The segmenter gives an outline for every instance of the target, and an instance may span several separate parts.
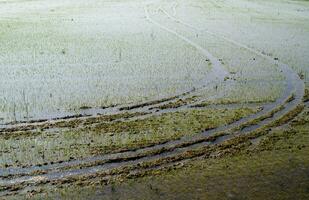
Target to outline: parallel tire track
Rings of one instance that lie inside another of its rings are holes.
[[[101,156],[79,160],[71,161],[60,164],[49,165],[41,168],[35,167],[31,168],[1,170],[0,174],[8,176],[0,179],[0,186],[5,188],[0,195],[11,195],[10,186],[20,186],[19,189],[22,190],[32,186],[47,183],[51,181],[63,180],[81,176],[92,177],[96,174],[115,169],[132,166],[137,166],[141,163],[164,159],[173,163],[173,158],[190,151],[202,148],[206,146],[217,145],[218,142],[209,141],[210,137],[218,133],[232,129],[273,112],[276,112],[272,117],[263,119],[259,124],[253,126],[238,134],[245,134],[258,129],[279,119],[283,115],[287,114],[295,109],[298,105],[302,103],[302,99],[304,94],[304,84],[295,72],[287,65],[278,61],[274,61],[272,58],[246,46],[228,38],[216,34],[209,31],[207,33],[220,37],[225,40],[245,49],[260,56],[277,65],[282,70],[286,77],[287,86],[283,96],[279,98],[276,102],[268,106],[262,111],[249,117],[244,118],[234,123],[201,133],[192,137],[184,137],[178,140],[172,141],[166,143],[131,151]],[[194,47],[208,57],[214,66],[213,71],[217,76],[218,79],[222,78],[222,75],[227,73],[221,66],[221,63],[209,52],[204,48],[178,33],[159,23],[150,17],[147,6],[144,7],[147,20],[156,26],[176,36]],[[193,29],[191,25],[184,23],[170,15],[165,11],[166,16],[175,21]],[[219,143],[232,139],[236,135],[230,135],[227,137],[218,137]],[[38,170],[44,170],[44,174],[38,175],[30,175]],[[90,164],[82,169],[73,169],[75,167],[83,164]],[[295,98],[289,102],[286,101],[293,92]],[[281,110],[275,111],[280,106],[284,106]]]

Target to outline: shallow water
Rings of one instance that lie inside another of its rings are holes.
[[[75,114],[80,112],[79,108],[84,106],[95,107],[108,106],[114,104],[132,103],[171,96],[188,91],[203,84],[208,72],[211,68],[205,61],[203,56],[187,44],[168,34],[151,26],[144,17],[143,7],[134,2],[67,1],[51,3],[39,1],[31,2],[26,1],[18,2],[1,5],[0,23],[1,28],[0,35],[0,72],[2,76],[0,83],[0,118],[5,122],[15,120],[20,121],[41,118],[60,115]],[[24,6],[28,6],[33,9],[23,10]]]
[[[257,51],[239,43],[234,42],[234,44],[246,49],[246,50],[256,54],[256,56],[265,58],[270,63],[276,64],[285,76],[286,84],[284,93],[273,103],[264,106],[264,110],[258,113],[248,117],[246,117],[234,123],[204,132],[193,137],[184,137],[178,140],[159,145],[152,147],[140,149],[136,151],[132,151],[127,152],[96,157],[91,158],[78,161],[74,161],[58,165],[58,164],[50,166],[42,167],[42,169],[54,169],[59,167],[77,165],[90,162],[112,159],[112,158],[134,156],[138,152],[142,153],[151,150],[159,149],[163,147],[170,147],[192,141],[198,141],[203,138],[225,130],[234,128],[244,123],[262,116],[268,113],[282,105],[284,105],[283,109],[279,111],[271,117],[266,119],[255,125],[250,126],[242,130],[239,134],[245,134],[250,131],[256,130],[258,128],[270,123],[275,120],[279,119],[282,115],[286,114],[293,109],[300,103],[302,102],[302,98],[304,94],[304,85],[295,72],[287,65],[275,60],[271,57]],[[63,172],[53,172],[49,174],[40,176],[38,177],[46,179],[56,180],[61,178],[84,174],[92,174],[100,171],[128,165],[136,164],[142,161],[146,161],[166,157],[173,156],[185,151],[211,144],[215,144],[228,140],[236,135],[229,135],[227,136],[221,137],[213,143],[205,142],[199,142],[196,144],[178,148],[174,150],[158,155],[153,155],[131,161],[126,161],[107,164],[105,165],[92,167],[79,170],[71,170]],[[12,169],[1,171],[2,175],[29,172],[38,169],[37,167],[32,167],[27,169]],[[26,177],[18,178],[10,182],[6,182],[6,184],[17,183],[27,181],[31,181],[34,177]],[[294,94],[294,99],[290,102],[286,102],[291,94]]]
[[[156,6],[150,8],[150,12],[158,22],[173,32],[168,32],[150,23],[144,11],[144,2],[136,1],[71,1],[61,1],[18,1],[2,2],[0,10],[0,70],[2,77],[0,81],[0,116],[1,124],[13,121],[23,121],[39,119],[50,119],[69,115],[106,113],[110,112],[99,108],[116,104],[133,104],[172,96],[208,85],[212,78],[218,76],[225,76],[223,71],[238,72],[237,78],[250,79],[254,78],[263,83],[253,88],[264,87],[265,82],[283,78],[282,74],[274,67],[261,60],[255,63],[250,61],[249,54],[240,59],[235,57],[241,53],[229,47],[221,39],[217,39],[210,35],[204,30],[209,30],[239,40],[234,35],[234,29],[241,29],[246,33],[244,42],[262,51],[261,44],[268,45],[285,40],[288,34],[292,34],[294,38],[289,40],[289,46],[301,45],[287,57],[279,57],[298,70],[305,64],[307,59],[298,55],[307,51],[305,33],[306,29],[301,29],[307,16],[307,10],[293,16],[302,24],[292,24],[296,29],[289,28],[287,33],[282,34],[274,41],[272,37],[265,36],[265,42],[252,44],[247,41],[260,41],[255,32],[268,28],[268,23],[256,23],[255,30],[245,26],[249,23],[242,14],[236,15],[234,9],[229,9],[223,6],[209,13],[201,12],[212,7],[207,7],[209,2],[193,1],[189,3],[180,1],[162,3],[158,10]],[[161,9],[166,9],[169,13],[199,30],[198,35],[192,31],[184,29],[164,16]],[[268,94],[273,94],[274,99],[278,97],[271,88],[265,88],[265,94],[259,94],[259,98],[273,98]],[[242,90],[232,84],[230,88],[224,95],[235,94]],[[291,11],[283,13],[284,20],[291,15]],[[237,1],[233,6],[242,8],[243,4]],[[261,9],[254,4],[248,4],[253,8]],[[91,107],[91,109],[80,110],[81,107]],[[281,30],[280,26],[275,26],[277,31]],[[280,86],[275,86],[275,90],[280,90]],[[219,70],[218,65],[222,65],[223,69]],[[225,32],[218,27],[225,27]],[[232,22],[234,26],[226,25]],[[275,54],[272,50],[266,51]],[[301,68],[306,73],[306,68]],[[283,10],[289,10],[285,6]],[[219,64],[218,59],[223,61]],[[227,1],[225,5],[231,3]],[[232,14],[232,19],[228,14]],[[228,31],[230,35],[224,33]]]

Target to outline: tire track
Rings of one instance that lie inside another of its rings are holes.
[[[207,29],[199,29],[195,27],[190,24],[183,21],[169,14],[166,10],[161,7],[160,6],[160,10],[169,18],[175,22],[194,30],[202,33],[203,32],[218,38],[226,41],[234,45],[244,49],[261,57],[274,64],[280,68],[285,76],[287,84],[286,91],[285,90],[285,95],[286,97],[289,92],[290,94],[292,90],[295,90],[295,95],[298,102],[296,103],[301,103],[304,93],[305,87],[303,82],[295,71],[290,67],[288,65],[281,62],[259,51],[249,47],[244,44],[241,43],[231,39],[224,36],[219,33],[212,32]]]
[[[77,169],[62,171],[55,171],[56,165],[49,166],[51,171],[46,174],[30,176],[26,176],[10,179],[0,179],[0,185],[3,186],[25,184],[27,188],[30,185],[35,185],[47,181],[65,179],[83,175],[93,175],[99,172],[115,169],[126,166],[136,165],[142,162],[165,158],[166,159],[173,157],[191,150],[209,145],[215,145],[235,137],[235,135],[230,135],[229,137],[221,138],[219,142],[212,143],[204,140],[204,139],[219,132],[230,130],[253,119],[263,116],[271,112],[280,105],[286,106],[281,110],[277,111],[273,117],[262,120],[260,124],[252,126],[250,129],[246,129],[238,134],[244,134],[257,129],[278,119],[283,115],[288,113],[294,109],[301,103],[304,92],[304,85],[297,75],[288,65],[275,61],[271,58],[255,50],[249,48],[244,45],[241,46],[246,49],[273,62],[280,67],[286,76],[287,86],[283,96],[279,98],[276,102],[268,106],[261,112],[242,119],[234,123],[228,125],[204,132],[198,135],[191,137],[184,137],[178,140],[169,142],[151,147],[144,148],[133,151],[107,155],[99,157],[86,159],[82,161],[76,161],[68,162],[66,166],[76,166],[85,163],[103,161],[107,163],[81,169]],[[150,17],[147,8],[145,8],[145,13],[149,21],[154,23],[165,30],[164,25],[161,25]],[[167,31],[186,41],[188,39],[176,32],[167,28]],[[196,47],[198,50],[202,50],[204,55],[212,56],[208,51],[197,45]],[[149,152],[157,150],[161,150],[164,149],[168,149],[163,153],[150,155]],[[295,96],[294,101],[287,102],[289,96],[293,91]],[[216,62],[216,57],[211,57],[212,62]],[[195,43],[189,40],[189,44],[196,45]],[[144,154],[144,157],[136,157],[140,154]],[[124,160],[129,157],[133,160]],[[235,40],[233,44],[239,44]],[[109,163],[107,161],[115,159]],[[219,69],[215,69],[221,71],[219,66]],[[2,195],[5,195],[5,191]]]
[[[199,51],[205,56],[209,59],[212,64],[212,70],[209,75],[209,77],[213,77],[217,80],[219,80],[223,81],[225,76],[229,75],[229,72],[226,71],[219,60],[219,59],[212,55],[209,51],[198,44],[194,42],[186,37],[167,27],[159,23],[151,18],[149,14],[148,8],[147,4],[144,8],[146,19],[153,24],[161,29],[166,31],[172,34],[189,44],[193,47],[197,49]],[[213,80],[209,80],[208,82],[213,82]]]

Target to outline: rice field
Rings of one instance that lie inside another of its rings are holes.
[[[308,160],[304,153],[307,149],[308,129],[307,124],[308,110],[309,70],[309,1],[275,0],[268,1],[260,0],[156,0],[152,1],[134,0],[0,0],[0,198],[9,199],[71,199],[116,198],[124,199],[147,185],[137,199],[203,198],[208,195],[213,199],[230,199],[252,190],[234,187],[235,195],[226,188],[232,177],[224,176],[222,187],[215,187],[217,195],[207,189],[196,190],[199,186],[194,180],[190,186],[180,182],[191,177],[207,185],[212,184],[204,177],[211,176],[214,184],[219,185],[219,174],[228,174],[229,169],[222,167],[225,163],[236,162],[242,170],[234,172],[250,181],[242,166],[247,165],[253,168],[253,177],[258,177],[257,172],[262,165],[273,166],[278,158],[279,167],[262,169],[268,172],[298,170],[295,184],[307,181],[301,174],[303,170],[309,169]],[[281,160],[288,158],[288,149],[299,149],[290,156],[301,157],[304,168],[294,167]],[[155,186],[162,178],[170,191]],[[265,175],[265,182],[273,183],[278,177]],[[177,194],[174,186],[180,184],[182,192]],[[269,151],[266,161],[259,157]],[[251,187],[261,189],[261,181]],[[300,199],[309,194],[305,191],[301,191]],[[204,171],[202,177],[196,178],[200,170]],[[179,182],[171,181],[170,176],[175,177]],[[259,164],[250,162],[258,158]],[[183,170],[189,170],[188,178]],[[148,181],[156,176],[155,182]],[[134,185],[130,191],[128,184]]]

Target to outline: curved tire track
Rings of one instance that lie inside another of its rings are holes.
[[[152,147],[143,148],[133,151],[124,152],[116,154],[112,154],[81,160],[77,160],[60,164],[62,165],[50,165],[45,167],[47,174],[39,175],[23,175],[23,173],[30,173],[42,168],[31,168],[21,169],[1,170],[1,174],[14,175],[22,175],[20,177],[9,179],[5,178],[0,180],[0,186],[21,185],[25,185],[24,187],[39,184],[46,181],[59,180],[84,175],[92,175],[104,171],[137,164],[142,162],[165,158],[173,157],[189,150],[191,150],[209,145],[213,145],[218,144],[206,141],[205,139],[219,132],[229,130],[237,127],[242,124],[246,123],[253,119],[259,118],[271,112],[276,108],[281,105],[285,106],[282,110],[278,111],[273,117],[263,120],[252,128],[241,133],[244,134],[261,127],[272,122],[294,109],[302,102],[304,91],[304,84],[297,75],[288,65],[275,61],[271,58],[255,50],[245,46],[230,39],[226,38],[226,40],[244,48],[251,52],[263,57],[279,66],[286,76],[287,84],[288,82],[284,95],[261,112],[245,118],[231,124],[201,133],[192,137],[184,137],[178,140],[168,142],[164,144],[156,145]],[[149,21],[154,23],[158,26],[182,39],[202,51],[204,55],[208,55],[212,62],[217,63],[216,58],[211,55],[208,51],[174,31],[167,28],[157,22],[150,17],[147,8],[145,8],[146,15]],[[92,166],[81,169],[74,169],[61,171],[57,171],[64,167],[70,167],[77,166],[83,163],[99,162],[105,162],[105,164]],[[295,99],[287,104],[286,101],[293,90],[295,93]],[[156,150],[161,150],[166,149],[164,153],[150,155],[149,153]],[[225,137],[219,141],[221,142],[228,140],[236,135],[231,135],[229,137]],[[1,195],[10,194],[4,191]],[[141,154],[144,154],[144,156],[137,157]],[[215,69],[221,71],[220,67]],[[183,144],[189,144],[184,146]]]

